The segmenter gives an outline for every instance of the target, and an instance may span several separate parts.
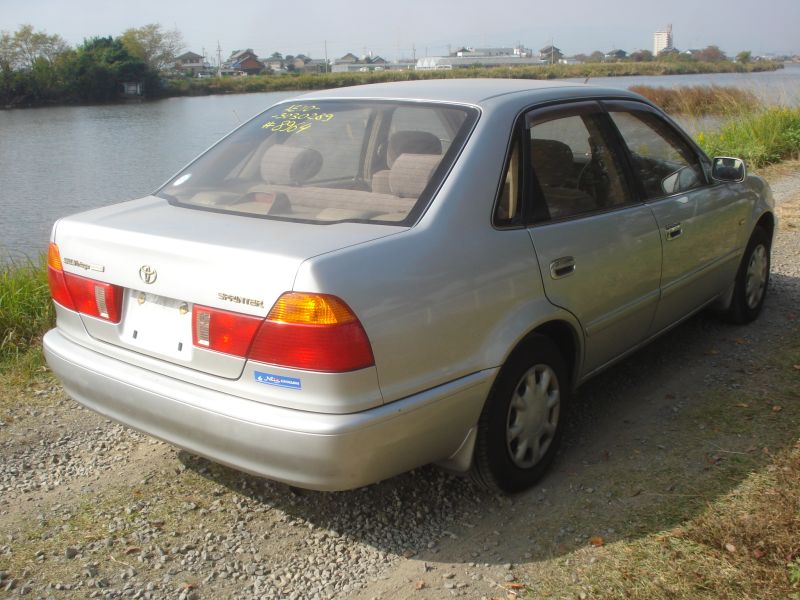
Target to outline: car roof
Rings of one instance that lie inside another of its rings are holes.
[[[640,96],[624,90],[557,80],[541,80],[486,78],[472,78],[468,79],[438,79],[371,84],[316,91],[299,97],[304,100],[317,99],[382,99],[449,102],[484,106],[492,100],[502,96],[524,96],[527,100],[533,95],[545,99],[606,96],[625,97],[640,99]]]

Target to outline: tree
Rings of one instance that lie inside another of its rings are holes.
[[[740,63],[747,63],[751,62],[752,55],[750,51],[742,51],[737,54],[735,60]]]
[[[637,62],[651,62],[654,58],[652,53],[648,50],[641,50],[633,52],[629,56],[630,60]]]
[[[727,56],[725,54],[718,46],[714,45],[710,45],[698,53],[698,59],[702,61],[709,62],[718,62],[728,60]]]
[[[0,70],[15,70],[32,69],[37,60],[43,60],[50,64],[60,54],[66,51],[68,47],[64,39],[57,35],[49,35],[43,31],[35,31],[32,25],[23,25],[13,34],[4,31],[0,35]]]
[[[270,55],[270,59],[273,60],[283,60],[283,55],[279,52],[275,52]]]
[[[605,59],[605,54],[602,52],[598,50],[593,52],[589,55],[589,61],[592,62],[601,62]]]
[[[174,67],[176,58],[184,48],[183,38],[178,30],[164,31],[160,24],[149,24],[139,28],[131,28],[124,31],[120,39],[128,53],[143,60],[150,69],[157,72],[168,70]]]

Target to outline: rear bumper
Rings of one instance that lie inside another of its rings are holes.
[[[495,375],[495,369],[480,372],[399,401],[365,411],[349,414],[327,414],[294,410],[236,397],[163,375],[109,357],[80,345],[54,329],[44,337],[44,351],[49,366],[61,380],[67,393],[81,404],[112,419],[220,463],[257,475],[305,488],[330,491],[356,488],[384,479],[428,463],[447,459],[456,452],[477,420]]]

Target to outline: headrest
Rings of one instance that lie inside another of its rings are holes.
[[[531,139],[531,162],[535,173],[541,185],[558,187],[566,185],[566,181],[572,173],[574,160],[571,148],[566,144],[557,140],[545,139]]]
[[[266,182],[279,185],[299,185],[315,176],[320,170],[323,162],[322,155],[315,149],[276,144],[268,148],[261,159],[261,175]]]
[[[397,157],[389,173],[389,186],[392,193],[403,198],[418,198],[427,184],[433,172],[439,164],[442,157],[436,154],[412,154],[404,153]]]
[[[398,131],[390,136],[387,152],[387,164],[390,168],[401,154],[421,154],[440,155],[442,152],[441,140],[432,133],[423,131]]]

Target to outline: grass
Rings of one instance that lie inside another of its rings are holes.
[[[303,74],[279,76],[269,75],[241,77],[174,79],[165,81],[161,96],[202,95],[232,93],[266,92],[322,89],[398,81],[461,78],[563,79],[647,75],[693,74],[729,72],[745,72],[775,70],[783,66],[779,63],[763,61],[758,63],[745,64],[728,62],[715,63],[693,62],[654,62],[588,63],[572,65],[513,66],[509,67],[473,67],[432,71],[418,71],[414,70]]]
[[[685,86],[674,88],[668,88],[639,85],[628,88],[632,91],[646,97],[670,114],[698,116],[713,115],[737,115],[755,111],[761,108],[761,103],[753,92],[739,88],[727,86]]]
[[[758,112],[744,114],[730,119],[716,132],[699,132],[696,137],[697,142],[709,156],[735,156],[745,159],[749,166],[757,168],[800,157],[800,108],[774,107]]]
[[[46,260],[42,258],[36,263],[31,261],[0,264],[0,371],[3,375],[3,382],[26,380],[43,364],[41,353],[41,337],[54,323],[54,310],[50,297],[46,271]]]

